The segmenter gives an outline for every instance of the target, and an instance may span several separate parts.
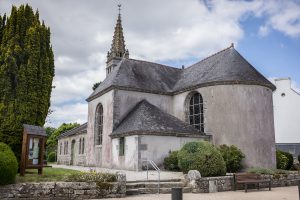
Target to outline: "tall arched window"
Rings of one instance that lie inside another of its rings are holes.
[[[81,147],[82,149],[81,144],[82,141],[80,137],[79,144],[79,154],[81,154]]]
[[[99,104],[97,107],[95,115],[95,145],[100,145],[102,144],[103,128],[103,108],[102,104]]]
[[[62,142],[60,142],[60,156],[62,153]]]
[[[203,132],[204,132],[204,121],[203,104],[203,99],[200,93],[195,93],[191,98],[189,104],[189,116],[188,114],[189,119],[189,123],[195,127],[197,129]]]
[[[84,154],[85,143],[85,139],[83,137],[82,142],[82,154]]]

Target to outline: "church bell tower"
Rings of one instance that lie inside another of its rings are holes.
[[[119,4],[118,6],[119,12],[113,38],[111,48],[109,52],[108,50],[107,56],[107,60],[106,65],[107,63],[106,71],[106,75],[108,75],[121,60],[123,57],[128,58],[129,58],[129,53],[128,49],[125,49],[125,42],[123,34],[123,30],[121,20],[121,5]]]

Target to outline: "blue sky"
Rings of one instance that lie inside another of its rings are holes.
[[[88,106],[85,100],[91,93],[93,83],[105,80],[105,68],[106,54],[110,47],[117,16],[117,4],[122,3],[122,21],[126,45],[129,50],[131,58],[161,63],[176,67],[188,66],[229,46],[233,42],[237,50],[260,72],[269,79],[284,77],[291,77],[294,88],[299,91],[300,85],[300,0],[259,0],[255,1],[205,0],[120,0],[91,0],[87,1],[77,0],[46,0],[42,1],[30,0],[0,0],[0,14],[9,13],[12,5],[29,4],[35,9],[39,9],[40,16],[51,29],[51,41],[53,46],[55,58],[56,74],[53,84],[55,88],[52,93],[51,100],[51,108],[54,112],[47,118],[47,126],[58,126],[64,122],[74,122],[83,123],[87,121],[87,110]]]

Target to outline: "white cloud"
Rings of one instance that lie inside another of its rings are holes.
[[[71,104],[60,106],[54,106],[52,107],[53,113],[49,116],[45,125],[46,126],[58,127],[59,126],[64,122],[67,123],[74,123],[76,122],[80,124],[87,122],[87,104],[85,103],[74,103],[76,104]]]
[[[259,30],[259,34],[258,32],[259,36],[263,37],[267,36],[270,32],[270,30],[268,26],[264,25],[262,26],[260,26]]]
[[[244,31],[241,22],[250,17],[259,17],[265,19],[259,31],[261,35],[266,35],[271,28],[293,37],[300,36],[299,5],[291,1],[269,0],[260,1],[198,0],[185,1],[181,0],[152,0],[128,0],[122,2],[122,19],[126,44],[132,58],[144,59],[157,62],[172,61],[180,66],[190,64],[187,60],[191,58],[199,60],[228,46],[233,42],[237,45],[244,36]],[[86,121],[87,108],[85,100],[92,91],[92,86],[95,82],[102,81],[105,77],[105,68],[106,54],[110,47],[117,15],[117,2],[109,0],[89,0],[88,2],[79,0],[50,1],[18,0],[1,0],[0,13],[10,12],[11,4],[29,3],[34,9],[38,8],[42,19],[51,27],[51,39],[55,54],[56,76],[53,83],[56,87],[53,91],[51,100],[53,113],[50,118],[56,126],[63,122],[76,121]]]

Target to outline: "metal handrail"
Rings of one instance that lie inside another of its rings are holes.
[[[149,180],[148,174],[149,168],[148,163],[150,163],[154,169],[158,172],[158,195],[160,192],[160,170],[158,166],[156,165],[154,161],[150,160],[144,160],[141,162],[147,162],[147,180]]]

